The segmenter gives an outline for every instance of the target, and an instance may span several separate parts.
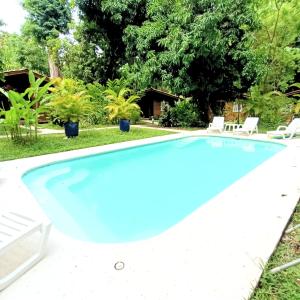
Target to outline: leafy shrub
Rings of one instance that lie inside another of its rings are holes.
[[[204,125],[200,118],[200,116],[196,107],[189,99],[183,99],[185,100],[180,100],[176,103],[174,107],[170,107],[167,103],[162,103],[162,113],[159,120],[159,124],[164,127],[196,127]]]
[[[0,120],[6,133],[9,134],[11,139],[18,142],[26,142],[38,139],[37,138],[37,127],[39,116],[46,111],[45,105],[44,103],[47,98],[48,90],[52,84],[52,82],[44,83],[45,77],[36,80],[32,71],[29,71],[29,78],[30,86],[22,94],[12,90],[7,92],[0,88],[0,92],[4,94],[9,99],[11,106],[9,110],[0,109],[0,116],[4,116],[4,119]],[[21,128],[21,124],[25,124],[25,128]]]
[[[292,116],[293,112],[293,104],[291,100],[286,96],[280,92],[276,91],[268,92],[270,93],[261,94],[258,87],[256,86],[251,89],[250,97],[246,104],[245,110],[249,115],[256,116],[260,118],[260,124],[267,129],[271,128],[275,128],[280,124],[288,122]]]
[[[135,124],[139,122],[141,118],[141,111],[139,110],[133,110],[131,114],[130,122],[133,124]]]
[[[172,127],[171,106],[170,108],[170,105],[168,103],[162,102],[161,110],[162,112],[159,119],[159,125],[163,127]]]
[[[122,89],[128,88],[128,85],[126,79],[122,77],[123,78],[111,80],[109,79],[106,84],[106,89],[112,90],[118,94],[119,94]]]
[[[94,108],[93,109],[87,117],[87,122],[92,125],[96,125],[98,124],[105,125],[110,123],[109,119],[108,118],[108,112],[105,107],[109,104],[109,100],[105,97],[103,93],[106,88],[106,87],[98,83],[95,83],[91,84],[87,84],[86,88],[87,90],[87,94],[90,96],[90,100],[93,104]]]

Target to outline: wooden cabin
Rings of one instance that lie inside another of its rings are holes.
[[[138,103],[141,108],[143,115],[144,118],[150,118],[152,117],[157,118],[161,115],[162,109],[162,102],[166,102],[167,103],[171,106],[175,106],[175,102],[179,100],[179,96],[177,96],[161,90],[153,88],[150,88],[145,90],[144,94],[141,98]]]
[[[0,80],[0,87],[7,91],[12,90],[22,93],[23,92],[30,86],[29,80],[28,78],[29,70],[24,68],[24,69],[5,71],[4,74],[4,80],[2,83]],[[1,93],[0,94],[0,107],[3,109],[8,110],[10,107],[10,103],[8,99]],[[33,71],[33,73],[36,79],[40,78],[45,76]],[[49,82],[50,78],[46,77],[45,82]]]
[[[4,82],[0,81],[0,87],[7,91],[12,90],[17,91],[15,92],[23,93],[30,85],[28,76],[29,72],[29,70],[24,68],[24,69],[5,71],[4,74]],[[1,92],[0,95],[0,108],[5,110],[9,110],[10,106],[10,102]],[[44,76],[34,71],[33,72],[33,73],[36,79],[44,77],[46,76]],[[39,122],[42,123],[47,122],[45,115],[39,118]],[[50,81],[50,80],[47,76],[44,82],[46,83]]]

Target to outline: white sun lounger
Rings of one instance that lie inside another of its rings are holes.
[[[254,131],[255,132],[258,133],[258,128],[257,126],[259,119],[258,117],[247,117],[244,123],[243,123],[241,128],[238,128],[234,129],[233,133],[240,134],[245,134],[252,135]]]
[[[224,117],[214,117],[212,123],[209,123],[209,127],[207,128],[207,132],[217,132],[222,133],[224,129]]]
[[[286,138],[290,139],[296,135],[298,133],[300,133],[300,118],[294,118],[290,123],[288,126],[280,126],[274,131],[268,131],[267,134],[270,137],[277,137],[285,139]]]
[[[51,225],[50,223],[44,224],[42,222],[36,221],[26,216],[13,212],[0,213],[0,257],[4,252],[9,251],[9,249],[19,241],[20,241],[32,234],[36,232],[40,232],[40,239],[37,251],[36,253],[24,262],[13,271],[2,278],[0,278],[0,291],[5,288],[43,258],[45,254],[46,247],[46,243],[49,235]]]

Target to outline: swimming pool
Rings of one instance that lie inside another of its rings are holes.
[[[180,221],[223,190],[267,159],[283,149],[283,145],[267,142],[217,137],[190,137],[181,139],[132,148],[60,162],[35,169],[28,172],[23,176],[23,180],[57,228],[74,238],[102,243],[125,242],[145,239],[160,234]]]

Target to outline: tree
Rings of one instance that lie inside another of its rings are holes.
[[[48,66],[47,58],[47,54],[45,48],[37,43],[33,38],[24,35],[12,34],[4,32],[0,35],[0,39],[2,54],[1,56],[4,70],[8,70],[22,68],[27,68],[41,73],[47,75],[49,71]]]
[[[0,80],[1,82],[4,78],[3,73],[4,68],[3,59],[2,44],[1,38],[0,40]],[[4,23],[0,18],[0,29],[4,24]],[[1,35],[1,30],[0,32],[0,37]]]
[[[92,83],[95,81],[104,83],[105,72],[106,72],[104,68],[105,64],[103,58],[101,54],[101,50],[98,45],[92,42],[85,39],[82,33],[83,29],[82,23],[76,27],[76,28],[73,34],[73,39],[65,38],[61,40],[60,55],[59,57],[60,61],[61,70],[64,77],[77,79],[85,81],[87,83]]]
[[[216,111],[218,107],[218,100],[226,100],[231,99],[246,91],[255,80],[257,73],[254,62],[256,58],[249,48],[250,44],[250,34],[256,29],[258,24],[250,0],[216,0],[212,1],[204,0],[154,0],[148,2],[147,11],[148,19],[140,26],[135,25],[127,26],[125,31],[126,35],[123,39],[127,45],[127,57],[134,57],[134,64],[129,65],[129,71],[136,83],[143,87],[154,85],[159,86],[164,85],[170,88],[175,93],[192,96],[197,103],[200,111],[205,111],[204,120],[208,121],[212,109]]]
[[[125,0],[121,1],[117,0],[77,0],[80,14],[83,24],[81,33],[86,42],[81,49],[77,49],[85,56],[87,62],[85,68],[91,70],[92,75],[97,69],[101,70],[102,82],[105,82],[106,80],[116,78],[120,67],[127,61],[125,55],[126,45],[123,40],[125,31],[128,25],[140,25],[146,20],[146,0]],[[96,57],[96,61],[92,59]]]
[[[59,77],[59,70],[56,63],[55,58],[57,54],[54,50],[56,49],[53,45],[53,40],[57,39],[60,34],[64,34],[68,33],[68,24],[71,20],[71,11],[70,4],[68,0],[24,0],[24,7],[27,11],[29,15],[26,22],[24,26],[24,32],[32,34],[36,39],[40,43],[47,46],[49,66],[50,70],[50,77]]]
[[[300,3],[298,0],[266,0],[257,2],[256,10],[259,15],[261,27],[255,34],[255,41],[254,48],[257,53],[264,57],[264,62],[263,69],[264,73],[260,82],[262,94],[274,90],[278,90],[285,91],[288,87],[290,83],[294,82],[296,73],[300,71],[299,65],[300,61],[300,49],[296,46],[300,36],[300,17],[299,19]]]

